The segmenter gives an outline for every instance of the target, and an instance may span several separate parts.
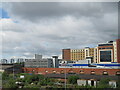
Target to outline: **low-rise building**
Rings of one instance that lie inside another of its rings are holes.
[[[52,59],[26,59],[26,61],[24,65],[26,67],[39,68],[39,67],[44,68],[49,68],[53,67],[53,64]]]
[[[58,68],[59,66],[59,61],[58,56],[54,56],[51,58],[42,58],[42,55],[39,55],[35,54],[35,59],[25,59],[25,62],[24,67],[37,68]]]

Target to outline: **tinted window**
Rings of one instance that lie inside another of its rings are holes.
[[[111,62],[111,51],[110,50],[108,51],[100,51],[100,61],[103,62]]]

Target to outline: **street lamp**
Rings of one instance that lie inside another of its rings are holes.
[[[66,68],[65,70],[65,90],[66,90]]]
[[[14,78],[14,62],[13,64],[13,80]]]

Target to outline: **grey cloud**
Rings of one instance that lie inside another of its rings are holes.
[[[69,2],[64,3],[56,2],[53,3],[49,2],[30,2],[28,3],[24,2],[22,3],[12,3],[11,8],[11,10],[12,14],[13,14],[21,18],[23,18],[27,20],[34,21],[38,21],[44,18],[45,18],[49,19],[50,17],[53,18],[58,18],[64,16],[70,15],[75,16],[78,18],[83,16],[86,17],[96,17],[98,18],[103,16],[105,12],[106,13],[112,13],[118,11],[116,10],[117,6],[117,3],[113,2],[115,3],[107,3],[109,2],[105,3],[95,2],[94,3],[90,2],[76,2],[78,3],[74,2],[70,3],[72,2],[67,3]]]
[[[86,46],[93,45],[97,45],[97,43],[105,42],[109,40],[114,40],[117,38],[118,34],[118,27],[117,29],[118,24],[117,19],[118,19],[117,14],[117,8],[116,3],[12,3],[9,12],[12,17],[13,21],[15,19],[19,21],[18,26],[19,26],[17,29],[17,25],[9,25],[9,29],[11,30],[6,30],[2,32],[6,34],[3,38],[3,52],[5,56],[10,55],[15,56],[15,55],[29,57],[34,53],[38,53],[49,56],[56,54],[59,55],[61,54],[61,49],[66,48],[82,48]],[[35,22],[30,22],[33,21]]]

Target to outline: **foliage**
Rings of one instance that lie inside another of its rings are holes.
[[[6,88],[17,88],[17,85],[14,83],[17,82],[13,79],[9,79],[9,80],[6,81],[8,82],[4,82],[3,80],[3,87]]]
[[[3,72],[2,75],[2,80],[5,80],[9,78],[9,74],[5,72]]]
[[[30,85],[32,84],[26,84],[26,86],[25,84],[23,88],[39,88],[41,87],[34,84]]]
[[[102,78],[104,79],[101,79],[97,87],[100,88],[111,88],[109,85],[109,83],[110,79],[106,78]]]
[[[3,88],[18,88],[19,86],[23,86],[23,88],[32,88],[30,89],[34,88],[32,89],[37,88],[44,88],[42,87],[47,88],[64,88],[65,86],[65,85],[61,83],[61,84],[56,84],[56,82],[59,82],[60,83],[60,81],[52,78],[48,78],[43,76],[44,75],[40,75],[32,74],[33,75],[24,73],[19,74],[15,74],[13,78],[13,74],[9,74],[4,72],[3,74],[2,72],[2,78]],[[84,86],[78,86],[77,83],[77,79],[78,79],[80,78],[76,75],[72,75],[74,76],[69,76],[68,78],[68,82],[71,84],[67,84],[66,87],[69,88],[79,88],[77,89],[82,88],[88,88],[92,89],[93,87],[93,89],[96,88],[88,85]],[[100,89],[105,88],[111,88],[109,85],[109,79],[105,78],[107,79],[101,79],[97,87],[98,88],[102,88]],[[120,88],[120,80],[117,81],[118,88]],[[20,82],[23,84],[16,84],[16,82]],[[24,78],[20,78],[21,75],[24,75]]]
[[[79,79],[79,77],[75,75],[73,76],[69,76],[68,78],[68,82],[71,84],[76,84],[77,83],[77,79]]]
[[[32,75],[24,73],[19,74],[15,74],[13,77],[13,74],[3,73],[2,75],[4,76],[2,77],[3,83],[3,88],[18,88],[19,87],[18,83],[17,85],[16,82],[21,82],[22,84],[20,84],[20,87],[22,85],[24,89],[25,88],[40,88],[42,86],[48,86],[46,85],[50,86],[54,85],[54,79],[44,77],[43,75],[38,75],[32,74]],[[24,78],[20,78],[21,75],[24,75]]]

